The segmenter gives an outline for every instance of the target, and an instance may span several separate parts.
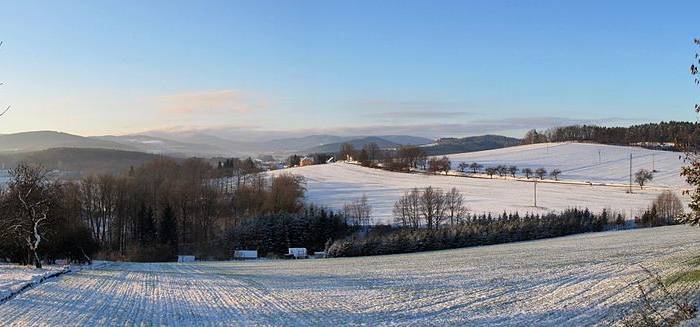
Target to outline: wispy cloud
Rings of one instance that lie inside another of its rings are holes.
[[[399,119],[434,119],[449,118],[462,117],[470,115],[470,112],[454,111],[393,111],[389,112],[382,112],[370,113],[366,115],[369,117],[390,119],[394,120]]]
[[[270,130],[260,126],[223,126],[200,128],[199,131],[229,139],[242,140],[253,137],[259,141],[279,138],[304,136],[318,134],[330,134],[346,136],[389,135],[411,135],[431,138],[448,137],[461,137],[488,134],[500,134],[509,136],[522,137],[525,131],[534,128],[540,130],[553,127],[580,124],[615,125],[628,125],[637,121],[613,117],[598,119],[579,119],[556,117],[511,117],[499,119],[485,119],[468,121],[463,123],[394,124],[379,124],[359,126],[340,126],[325,128],[313,128],[286,130]],[[181,131],[187,129],[181,127]]]
[[[428,137],[455,137],[488,134],[501,134],[513,136],[522,136],[523,131],[531,129],[545,129],[553,127],[581,124],[596,124],[601,125],[625,123],[630,121],[620,118],[586,119],[576,119],[557,117],[512,117],[500,119],[488,119],[474,120],[462,123],[405,124],[401,125],[392,124],[386,125],[374,125],[354,127],[339,127],[334,129],[337,133],[353,135],[405,134]]]
[[[360,100],[352,103],[369,109],[380,110],[386,110],[399,111],[406,110],[410,111],[429,110],[448,110],[466,106],[467,104],[459,102],[426,100],[401,100],[379,99],[370,99],[366,100]]]
[[[424,120],[428,119],[435,120],[467,116],[472,113],[464,109],[469,108],[473,109],[469,104],[460,102],[424,100],[400,100],[378,99],[352,101],[350,105],[368,113],[364,115],[367,117],[389,121],[415,120],[416,119]]]
[[[158,107],[164,112],[174,114],[218,113],[247,113],[262,110],[268,106],[268,102],[263,98],[252,93],[238,90],[218,90],[214,91],[203,91],[174,94],[159,96],[155,98]]]

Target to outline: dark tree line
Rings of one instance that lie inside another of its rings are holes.
[[[700,143],[700,123],[670,121],[658,123],[649,123],[624,127],[607,127],[591,125],[578,125],[552,128],[544,132],[538,132],[534,130],[528,131],[523,139],[523,144],[530,144],[548,142],[566,142],[570,141],[585,142],[594,142],[604,144],[627,145],[636,144],[667,149],[680,150],[686,147],[693,146]],[[675,145],[658,146],[665,143]]]
[[[0,193],[0,249],[0,260],[4,259],[24,264],[32,264],[41,269],[43,259],[50,261],[61,258],[66,258],[80,262],[90,261],[90,256],[96,252],[97,246],[88,226],[78,213],[78,200],[71,191],[71,187],[65,187],[51,179],[47,171],[37,166],[23,164],[10,171],[11,180],[7,188]]]
[[[193,158],[181,161],[163,157],[120,174],[89,175],[76,182],[60,181],[53,178],[42,168],[24,163],[12,171],[12,181],[0,196],[0,234],[4,242],[0,242],[0,259],[40,265],[41,261],[63,258],[82,261],[88,260],[99,250],[99,258],[139,261],[172,261],[177,254],[194,254],[200,257],[227,258],[231,255],[225,252],[228,231],[249,220],[268,215],[286,213],[294,214],[302,211],[305,183],[302,177],[286,174],[270,177],[248,170],[238,181],[232,192],[226,191],[218,184],[228,181],[239,172],[228,163],[216,168],[204,160]]]
[[[534,214],[527,214],[522,216],[517,213],[511,214],[504,213],[498,216],[486,215],[468,215],[456,224],[449,224],[443,225],[439,228],[428,228],[379,226],[362,235],[356,234],[333,243],[329,250],[329,255],[339,257],[390,254],[415,252],[514,242],[562,236],[579,233],[603,231],[611,219],[605,210],[602,214],[594,214],[587,210],[570,209],[560,213],[551,213],[542,215]]]
[[[238,250],[256,249],[261,256],[281,256],[287,253],[287,249],[291,247],[305,247],[309,252],[324,251],[336,239],[344,237],[356,229],[347,224],[343,216],[321,208],[311,206],[297,213],[279,213],[264,215],[255,219],[251,219],[244,222],[230,231],[228,236],[230,251]]]

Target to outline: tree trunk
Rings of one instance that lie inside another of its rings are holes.
[[[42,268],[42,265],[38,255],[36,251],[36,249],[32,249],[35,268],[40,269]]]

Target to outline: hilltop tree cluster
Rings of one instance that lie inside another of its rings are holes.
[[[351,159],[358,162],[365,167],[381,168],[393,171],[407,171],[421,167],[425,170],[428,160],[426,153],[422,148],[414,146],[403,146],[396,149],[382,149],[375,143],[371,142],[364,145],[362,149],[356,150],[352,144],[348,143],[342,144],[340,150],[336,155],[340,160],[346,160]]]
[[[591,125],[577,125],[553,128],[543,132],[532,130],[527,132],[523,139],[522,144],[531,144],[549,142],[566,142],[570,141],[583,142],[592,142],[604,144],[627,145],[646,145],[652,147],[668,144],[665,148],[680,150],[700,143],[700,123],[692,122],[681,122],[671,121],[667,122],[642,124],[626,127],[607,127]]]

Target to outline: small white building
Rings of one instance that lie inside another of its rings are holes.
[[[195,262],[196,260],[195,256],[191,255],[178,255],[178,262],[180,263]]]
[[[307,249],[305,248],[288,248],[288,255],[292,256],[296,259],[304,258],[308,258]]]
[[[234,259],[237,260],[244,260],[257,259],[258,255],[257,250],[235,250],[234,253]]]

